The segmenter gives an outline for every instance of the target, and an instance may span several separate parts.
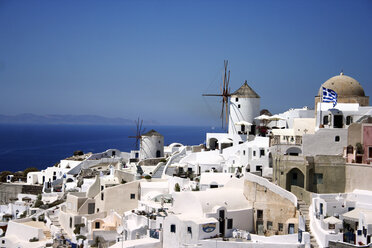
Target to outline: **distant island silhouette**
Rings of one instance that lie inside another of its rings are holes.
[[[39,125],[48,124],[60,124],[83,125],[133,125],[135,121],[129,119],[117,117],[114,118],[95,115],[66,115],[54,114],[40,115],[28,113],[23,114],[13,115],[0,115],[0,124],[41,124]],[[156,124],[156,121],[147,121],[148,124]]]

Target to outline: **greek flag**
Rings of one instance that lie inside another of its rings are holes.
[[[336,92],[330,89],[324,88],[323,86],[322,90],[323,88],[323,102],[333,102],[333,106],[334,108],[337,103],[337,96],[338,96]]]

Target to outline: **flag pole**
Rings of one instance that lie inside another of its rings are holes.
[[[322,87],[321,97],[319,106],[320,116],[320,125],[319,125],[320,127],[323,123],[322,124],[323,120],[322,122],[322,116],[321,105],[323,101],[324,87]]]

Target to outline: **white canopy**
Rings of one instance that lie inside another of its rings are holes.
[[[269,116],[269,120],[273,121],[284,120],[284,118],[279,115],[275,114],[277,115],[274,115],[270,117]]]
[[[264,114],[262,115],[261,115],[255,118],[255,119],[262,120],[269,120],[270,118],[270,116]]]
[[[238,121],[240,122],[236,122],[235,125],[242,125],[247,126],[251,126],[254,124],[244,121]]]
[[[330,217],[329,217],[325,219],[324,220],[325,223],[334,224],[341,224],[342,222],[343,221],[333,216],[332,216]]]

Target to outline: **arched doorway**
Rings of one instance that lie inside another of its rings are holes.
[[[218,149],[218,140],[216,138],[212,138],[210,139],[209,140],[209,148],[212,150]]]
[[[302,153],[302,152],[300,148],[296,147],[291,147],[286,150],[286,154],[292,156],[300,156],[298,155]]]
[[[289,191],[291,191],[291,185],[295,185],[304,188],[304,175],[299,169],[295,168],[293,168],[287,173],[286,180],[286,189]]]

